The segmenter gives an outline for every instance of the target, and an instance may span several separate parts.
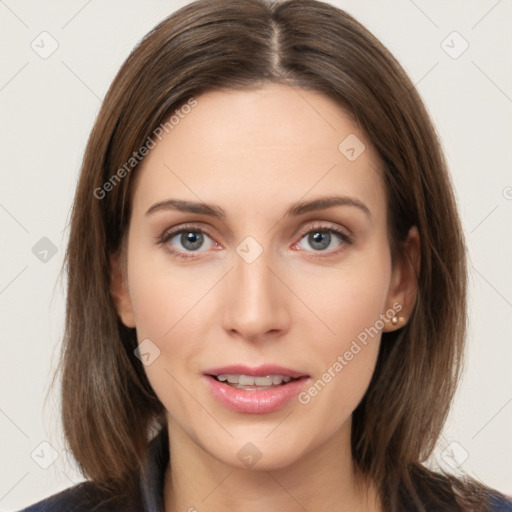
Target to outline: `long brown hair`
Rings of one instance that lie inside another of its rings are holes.
[[[147,381],[141,362],[133,355],[137,344],[135,329],[126,328],[118,318],[109,289],[111,255],[120,252],[130,218],[130,197],[137,164],[125,165],[157,128],[184,103],[208,90],[253,88],[272,82],[321,92],[335,101],[359,123],[384,163],[389,215],[389,236],[393,257],[402,257],[402,243],[411,225],[418,228],[421,241],[421,269],[418,276],[418,299],[408,325],[396,332],[383,334],[377,366],[367,393],[353,414],[352,448],[355,466],[376,482],[385,510],[485,510],[485,488],[477,483],[433,472],[422,464],[431,453],[442,430],[461,370],[466,323],[466,268],[464,242],[447,169],[437,136],[417,91],[397,61],[374,36],[344,11],[317,0],[292,0],[272,3],[261,0],[199,0],[176,11],[152,30],[129,55],[107,93],[88,142],[73,208],[66,264],[68,280],[66,322],[62,362],[62,412],[65,437],[85,477],[116,490],[136,488],[137,472],[143,462],[151,432],[165,425],[163,406]]]

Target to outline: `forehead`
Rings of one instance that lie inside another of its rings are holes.
[[[165,199],[169,196],[222,204],[224,209],[258,207],[258,212],[302,199],[337,192],[347,195],[355,195],[363,201],[373,203],[375,208],[384,208],[384,192],[379,159],[364,133],[339,105],[323,94],[294,87],[271,84],[261,88],[236,91],[211,91],[196,97],[197,105],[174,117],[174,123],[150,151],[136,173],[134,208],[147,206],[151,202]]]

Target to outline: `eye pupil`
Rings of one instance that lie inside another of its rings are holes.
[[[318,231],[313,232],[315,233],[310,234],[310,242],[313,247],[318,250],[324,250],[329,246],[330,242],[330,237],[331,237],[330,233],[326,232]]]
[[[194,250],[200,248],[203,242],[203,235],[200,233],[191,231],[187,231],[182,233],[181,239],[180,241],[185,248],[189,250]]]

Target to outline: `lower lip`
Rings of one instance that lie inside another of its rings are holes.
[[[243,413],[256,414],[271,413],[281,408],[285,405],[302,391],[308,378],[304,377],[290,382],[286,384],[263,390],[247,390],[235,388],[218,381],[214,378],[209,376],[204,376],[212,393],[217,400],[226,407],[234,411]]]

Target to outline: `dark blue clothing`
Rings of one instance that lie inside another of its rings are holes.
[[[19,512],[164,512],[163,494],[165,470],[169,460],[169,451],[167,430],[165,429],[152,440],[149,446],[148,455],[145,468],[143,472],[145,476],[140,478],[140,486],[142,497],[142,503],[128,503],[121,498],[113,498],[107,495],[91,482],[84,482],[63,491],[26,508]],[[491,497],[491,512],[512,512],[512,502],[501,496]]]
[[[512,511],[512,497],[496,497],[491,500],[491,505],[490,512],[508,512]]]

